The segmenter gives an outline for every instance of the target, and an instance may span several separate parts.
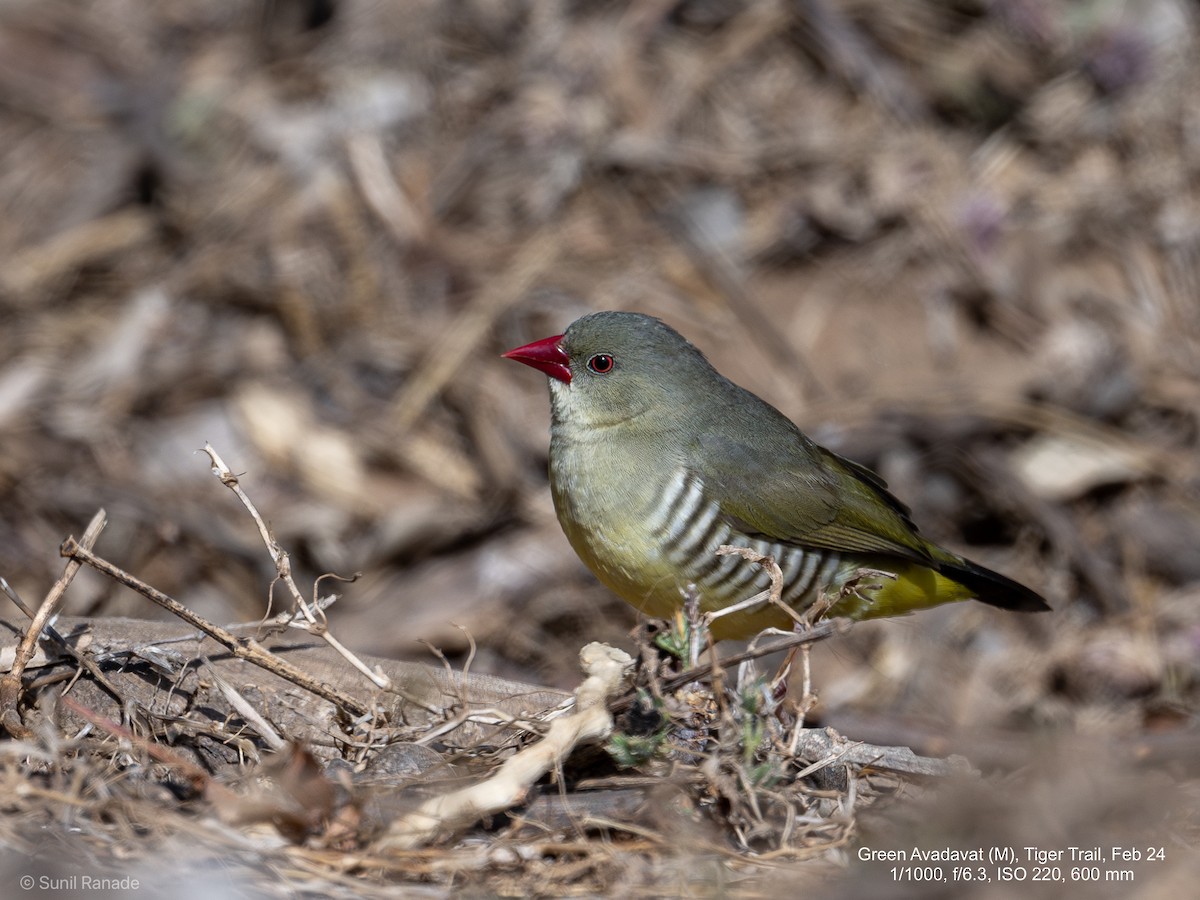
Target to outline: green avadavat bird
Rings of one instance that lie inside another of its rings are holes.
[[[974,598],[1008,610],[1039,611],[1049,608],[1034,590],[935,545],[920,535],[908,512],[877,474],[814,443],[777,409],[719,374],[696,347],[660,320],[636,313],[601,312],[581,317],[560,334],[509,351],[502,355],[548,374],[552,407],[549,475],[557,516],[573,548],[604,585],[647,615],[668,619],[684,602],[685,592],[694,591],[705,613],[725,609],[767,589],[771,580],[763,567],[736,555],[717,555],[721,545],[741,546],[775,558],[783,574],[782,601],[802,611],[821,599],[833,603],[826,615],[863,619],[898,615],[945,603]],[[747,638],[767,627],[789,627],[793,620],[774,603],[764,603],[713,620],[713,639]]]

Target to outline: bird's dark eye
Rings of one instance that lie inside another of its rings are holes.
[[[587,364],[588,369],[595,374],[603,375],[608,373],[614,368],[614,359],[610,354],[604,353],[599,353],[590,357]]]

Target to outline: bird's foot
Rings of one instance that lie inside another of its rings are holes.
[[[743,600],[722,608],[705,613],[703,617],[705,625],[709,625],[713,622],[723,617],[759,607],[772,599],[771,591],[768,589]]]
[[[769,602],[783,610],[795,621],[799,620],[797,612],[782,600],[783,580],[782,570],[773,556],[761,554],[750,548],[731,545],[722,545],[715,553],[719,556],[736,555],[763,567],[769,576],[770,584],[768,588],[744,600],[708,614],[710,623],[717,618],[755,608]]]
[[[813,622],[825,615],[831,610],[836,608],[845,600],[853,598],[869,608],[874,602],[874,598],[868,595],[865,591],[876,591],[884,587],[882,579],[895,580],[899,577],[896,573],[874,568],[863,567],[856,570],[839,588],[836,593],[828,594],[823,591],[817,602],[806,611],[806,615],[819,609],[818,613],[811,618]]]

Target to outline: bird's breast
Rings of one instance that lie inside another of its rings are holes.
[[[628,601],[644,609],[646,598],[661,593],[660,585],[671,581],[672,574],[664,565],[645,526],[647,516],[656,501],[654,479],[627,454],[615,452],[602,441],[572,442],[557,438],[551,443],[550,476],[553,499],[560,524],[577,554],[602,582]]]

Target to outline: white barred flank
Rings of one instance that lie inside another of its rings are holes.
[[[833,551],[807,549],[741,533],[725,521],[717,504],[704,498],[702,479],[682,469],[676,471],[662,492],[647,521],[648,532],[661,542],[660,551],[666,560],[680,568],[683,581],[692,583],[719,604],[734,602],[769,586],[769,577],[762,567],[735,556],[717,556],[716,549],[725,544],[751,548],[762,555],[775,557],[783,576],[783,599],[799,609],[815,601],[821,589],[834,582],[842,557]]]

